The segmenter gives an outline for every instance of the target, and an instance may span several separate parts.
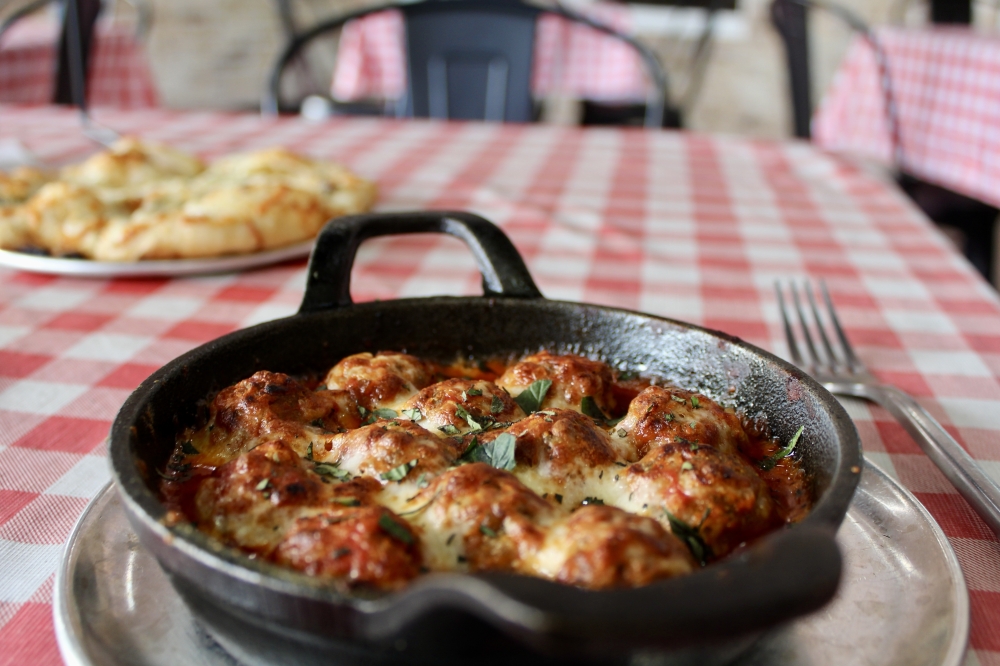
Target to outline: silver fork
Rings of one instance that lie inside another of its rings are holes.
[[[895,387],[880,383],[856,356],[841,326],[825,283],[820,280],[820,290],[829,322],[825,322],[810,283],[803,283],[804,300],[794,282],[790,282],[788,288],[792,308],[797,318],[803,346],[797,342],[793,320],[788,313],[781,283],[776,281],[775,287],[785,333],[793,362],[811,375],[832,393],[863,398],[879,404],[893,415],[905,428],[917,443],[992,530],[1000,537],[1000,488],[935,419],[909,395]]]

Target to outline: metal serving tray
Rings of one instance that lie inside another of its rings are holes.
[[[844,577],[835,600],[821,611],[767,635],[733,666],[834,666],[842,664],[875,664],[889,666],[959,666],[964,659],[969,629],[969,597],[957,559],[941,529],[914,496],[869,461],[837,540],[845,556]],[[54,616],[58,645],[68,666],[156,666],[174,664],[197,666],[274,666],[275,661],[261,662],[244,653],[242,661],[231,655],[196,622],[151,555],[142,549],[122,510],[119,497],[110,484],[88,506],[70,536],[55,583]],[[657,663],[656,657],[642,657],[642,665]],[[286,663],[295,663],[295,655],[288,655]]]

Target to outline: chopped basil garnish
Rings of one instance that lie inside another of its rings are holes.
[[[416,408],[412,409],[406,409],[402,410],[402,414],[412,421],[416,422],[422,420],[423,416],[422,412],[419,409]]]
[[[305,458],[309,461],[313,461],[314,460],[313,453],[313,444],[311,441],[308,446]]]
[[[333,497],[330,501],[346,506],[350,506],[352,507],[360,505],[360,501],[354,497]]]
[[[479,528],[481,532],[486,536],[495,538],[499,535],[495,530],[484,524],[480,524]]]
[[[707,509],[700,524],[696,527],[691,526],[683,522],[668,511],[664,509],[666,515],[673,534],[683,541],[688,547],[695,559],[703,566],[707,563],[707,559],[711,556],[711,551],[700,535],[700,529],[710,513],[710,509]]]
[[[470,445],[460,458],[458,462],[483,462],[495,468],[509,471],[514,469],[516,465],[515,459],[516,443],[516,438],[509,433],[501,433],[496,439],[485,444],[481,444],[474,437]]]
[[[607,420],[606,425],[609,427],[613,427],[619,424],[625,417],[625,415],[614,419]]]
[[[628,433],[624,428],[621,428],[617,430],[617,435],[622,438],[626,437]]]
[[[446,424],[438,427],[438,429],[448,435],[459,435],[460,431],[452,424]]]
[[[514,399],[521,408],[527,415],[536,412],[540,408],[543,401],[553,382],[547,379],[541,379],[534,382]]]
[[[505,406],[503,400],[497,396],[495,394],[492,398],[490,410],[492,414],[496,415],[504,411]]]
[[[392,537],[405,544],[409,545],[413,543],[413,537],[408,530],[390,516],[386,514],[382,514],[378,521],[378,526]]]
[[[607,420],[607,416],[603,412],[597,404],[595,400],[592,396],[586,396],[581,399],[580,407],[583,414],[592,418],[603,422]]]
[[[602,499],[595,497],[585,497],[581,502],[581,506],[592,505],[605,505],[605,503]]]
[[[360,416],[363,418],[367,416],[369,412],[369,410],[364,407],[359,405],[358,408]]]
[[[426,478],[426,473],[421,473],[417,479],[416,483],[417,487],[421,489],[426,488],[429,484]]]
[[[700,403],[698,397],[696,396],[691,396],[691,400],[692,406],[696,409],[700,407]]]
[[[469,396],[481,396],[483,392],[480,389],[472,388],[464,392]]]
[[[343,481],[349,481],[352,477],[349,471],[340,468],[336,464],[324,463],[319,463],[314,466],[314,471],[321,476],[331,477]]]
[[[403,463],[379,475],[381,479],[391,481],[400,481],[406,477],[411,469],[413,469],[418,463],[418,459],[414,459]]]
[[[676,402],[681,404],[685,404],[686,406],[687,402],[681,397],[676,395],[671,394],[671,399]]]
[[[631,371],[624,371],[618,374],[618,381],[628,381],[636,378],[639,375],[635,372]]]
[[[256,490],[263,490],[267,488],[269,484],[269,479],[266,479],[266,478],[261,481],[255,486]]]
[[[377,408],[372,413],[375,417],[383,419],[392,419],[397,417],[397,413],[395,410],[387,408]]]
[[[456,415],[465,420],[468,424],[472,432],[479,432],[483,430],[483,426],[478,422],[462,407],[456,407]]]
[[[767,471],[773,469],[778,462],[792,453],[804,430],[804,425],[800,427],[790,440],[787,445],[772,455],[759,462],[760,469]]]
[[[558,494],[554,494],[554,497],[557,502],[557,503],[562,504],[563,499],[563,495],[556,493]]]
[[[682,471],[689,471],[693,469],[693,467],[692,463],[686,461],[682,463],[681,467]]]

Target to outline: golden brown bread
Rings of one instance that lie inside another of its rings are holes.
[[[78,254],[98,261],[132,261],[148,259],[201,258],[274,249],[312,238],[330,218],[367,211],[375,203],[376,187],[340,165],[304,158],[279,147],[223,158],[206,168],[196,157],[158,144],[127,138],[80,164],[63,169],[58,180],[45,185],[44,173],[25,169],[0,176],[0,247],[10,249],[36,245],[55,255]]]

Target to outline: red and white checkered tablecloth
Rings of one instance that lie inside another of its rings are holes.
[[[883,28],[876,31],[876,38],[886,55],[899,125],[901,168],[908,173],[996,206],[1000,206],[1000,35],[975,32],[967,28],[937,27],[930,29]],[[895,160],[886,117],[885,96],[874,54],[867,42],[859,37],[851,46],[829,91],[812,120],[813,140],[824,148],[855,153],[889,164]]]
[[[644,66],[634,50],[626,43],[591,28],[545,12],[537,22],[532,80],[532,91],[536,97],[558,94],[594,100],[645,101],[647,88]],[[397,99],[404,93],[406,85],[405,30],[403,14],[396,10],[386,10],[349,22],[342,31],[332,89],[335,98],[345,101],[373,98]],[[596,4],[585,9],[588,17],[626,34],[632,30],[629,10],[622,5]]]
[[[106,125],[214,158],[231,151],[281,144],[314,156],[342,161],[381,185],[380,210],[469,208],[500,224],[523,254],[543,293],[552,298],[601,303],[687,320],[729,332],[782,355],[786,350],[772,286],[776,277],[824,277],[862,359],[882,378],[914,394],[997,479],[1000,471],[1000,298],[900,192],[808,144],[640,130],[346,118],[316,125],[299,119],[204,113],[98,110],[97,118]],[[0,270],[0,666],[59,663],[51,617],[52,578],[74,519],[109,477],[102,442],[119,406],[144,377],[172,358],[219,335],[296,311],[305,280],[303,261],[239,274],[182,279],[112,280],[71,279]],[[1000,544],[892,417],[877,407],[851,401],[847,405],[861,433],[867,456],[901,480],[929,509],[947,533],[963,567],[972,600],[971,664],[1000,666]],[[445,293],[481,293],[473,259],[457,240],[442,237],[398,237],[365,243],[353,274],[356,300]],[[0,139],[17,137],[46,161],[76,160],[94,150],[68,109],[0,107]]]
[[[88,85],[88,102],[94,105],[128,108],[158,107],[159,100],[151,72],[142,47],[134,38],[134,27],[109,21],[99,21],[96,27]],[[56,59],[56,44],[59,33],[59,25],[47,15],[24,19],[14,24],[0,39],[0,103],[49,104],[53,96]]]

